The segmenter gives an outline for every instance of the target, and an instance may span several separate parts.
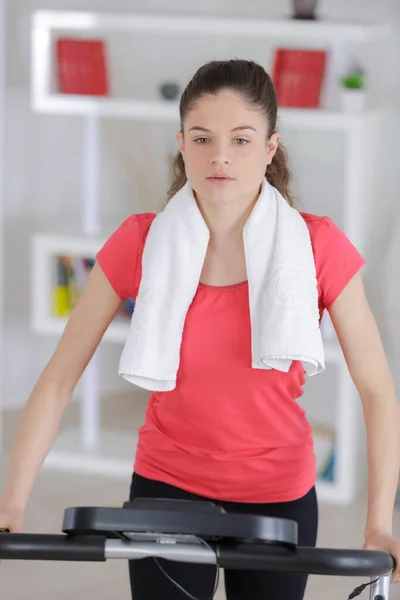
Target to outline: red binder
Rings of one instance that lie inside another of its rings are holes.
[[[286,107],[309,108],[318,108],[320,105],[320,98],[326,63],[326,52],[318,50],[278,49],[275,54],[273,69],[273,81],[277,96],[279,106]]]
[[[99,96],[107,96],[109,93],[109,85],[106,58],[105,44],[103,40],[96,40],[92,39],[88,40],[68,38],[59,38],[56,42],[56,53],[58,69],[58,81],[59,91],[64,94],[73,94]]]

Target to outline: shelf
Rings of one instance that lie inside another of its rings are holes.
[[[304,38],[308,41],[337,42],[341,40],[364,42],[388,35],[389,27],[383,24],[318,21],[303,21],[288,19],[245,19],[229,17],[135,14],[115,14],[83,12],[64,12],[38,11],[33,18],[32,41],[32,91],[31,104],[34,111],[45,114],[85,116],[93,115],[105,118],[133,119],[152,122],[179,123],[178,102],[154,100],[95,97],[54,93],[51,86],[52,58],[52,42],[50,33],[52,29],[73,30],[103,30],[161,32],[165,33],[227,35],[249,37],[259,36],[267,39],[278,38]],[[349,133],[372,114],[371,110],[356,116],[327,110],[281,109],[279,122],[284,126],[324,130],[342,131]]]
[[[103,243],[103,239],[80,236],[74,236],[38,234],[34,236],[32,240],[31,263],[31,278],[32,301],[31,324],[32,330],[39,335],[50,335],[60,337],[66,325],[68,318],[50,315],[50,302],[53,286],[52,276],[53,270],[52,262],[56,256],[72,256],[90,258],[95,258],[96,253]],[[117,317],[109,326],[102,339],[108,342],[125,342],[129,330],[130,318]]]
[[[308,21],[294,20],[290,18],[274,19],[229,17],[171,14],[135,14],[56,11],[39,11],[34,14],[33,21],[33,27],[37,30],[43,29],[48,30],[52,29],[90,31],[133,31],[192,34],[223,35],[246,37],[284,38],[291,39],[305,38],[309,41],[319,41],[333,43],[342,42],[364,43],[381,39],[388,34],[389,28],[386,24],[359,22],[352,23],[326,20]]]
[[[40,233],[33,236],[32,241],[32,245],[33,257],[46,256],[63,255],[73,254],[79,256],[94,257],[105,241],[105,238],[95,237],[80,235],[50,234],[45,233],[41,235]]]
[[[138,437],[137,433],[122,432],[103,428],[99,431],[100,439],[96,451],[85,450],[82,443],[80,430],[76,428],[70,428],[60,433],[46,458],[43,467],[71,473],[88,473],[116,479],[130,479],[132,474]],[[336,484],[318,481],[316,485],[318,497],[321,502],[337,503],[341,504],[347,502],[347,497]]]
[[[344,505],[349,503],[352,499],[352,495],[347,492],[346,490],[335,483],[331,483],[317,480],[316,489],[318,498],[321,502],[333,504],[340,504]]]
[[[53,468],[59,471],[74,473],[85,473],[113,478],[131,479],[137,443],[137,433],[121,432],[102,428],[99,434],[99,444],[95,451],[85,450],[83,446],[80,429],[76,428],[71,428],[60,433],[57,437],[44,463],[45,468]]]
[[[46,315],[41,315],[40,318],[33,316],[32,321],[32,331],[39,335],[60,337],[62,334],[67,323],[67,318],[54,317]],[[108,342],[125,343],[129,331],[130,321],[118,323],[114,322],[110,324],[103,337],[103,340]]]
[[[178,103],[174,102],[149,100],[128,100],[109,98],[99,98],[77,95],[51,94],[43,94],[33,98],[32,108],[37,112],[48,114],[84,116],[94,115],[103,118],[134,119],[140,121],[147,121],[173,123],[179,124],[179,110]],[[321,109],[283,109],[279,111],[278,121],[280,125],[292,127],[349,132],[360,124],[379,115],[380,111],[370,110],[357,114],[349,114]]]
[[[382,110],[374,109],[352,114],[339,111],[333,111],[322,109],[288,109],[280,108],[278,116],[278,125],[291,127],[302,128],[326,131],[341,131],[347,133],[351,133],[359,131],[360,127],[368,126],[369,121],[378,119],[382,114]]]
[[[93,115],[104,117],[126,119],[134,119],[144,121],[179,122],[179,117],[178,104],[174,102],[160,101],[133,100],[128,100],[109,98],[97,98],[93,97],[76,95],[51,94],[45,95],[44,94],[38,97],[33,97],[32,109],[38,112],[50,114],[75,115],[84,116]]]

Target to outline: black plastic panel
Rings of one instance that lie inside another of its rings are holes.
[[[162,501],[142,499],[138,502],[125,504],[123,508],[83,507],[73,507],[65,510],[62,532],[76,535],[89,534],[107,535],[108,538],[119,537],[116,533],[144,533],[180,535],[193,535],[209,541],[228,540],[246,542],[255,542],[296,546],[298,538],[297,524],[295,521],[242,514],[226,513],[219,507],[207,502],[174,500]]]

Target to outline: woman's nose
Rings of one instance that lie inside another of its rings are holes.
[[[219,165],[229,164],[231,161],[231,157],[229,148],[226,144],[222,143],[215,143],[212,148],[212,151],[210,156],[212,164]]]

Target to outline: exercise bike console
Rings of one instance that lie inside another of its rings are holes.
[[[139,498],[123,504],[123,509],[98,507],[75,507],[65,510],[62,531],[71,535],[105,535],[110,538],[119,538],[122,534],[131,539],[155,538],[159,539],[160,535],[184,539],[187,536],[194,536],[210,542],[224,541],[260,543],[295,547],[298,540],[297,523],[291,520],[240,514],[227,513],[223,508],[211,502],[174,499],[155,499]]]

